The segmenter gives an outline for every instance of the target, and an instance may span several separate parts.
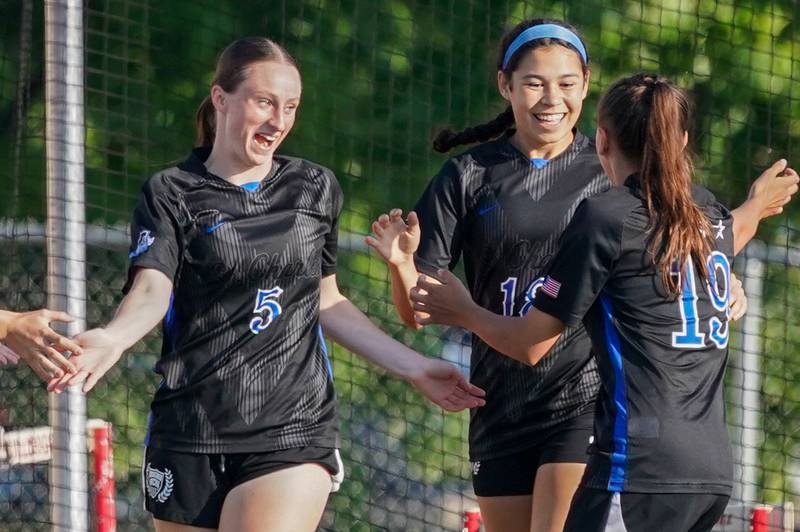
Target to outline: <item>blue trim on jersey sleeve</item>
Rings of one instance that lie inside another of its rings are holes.
[[[318,325],[318,334],[320,343],[322,348],[326,363],[328,371],[329,376],[333,381],[333,370],[331,361],[329,355],[326,342],[321,325]]]
[[[540,169],[546,166],[550,161],[551,160],[539,158],[531,158],[530,161],[537,169]]]
[[[604,329],[608,353],[614,377],[613,392],[615,412],[613,435],[613,446],[610,457],[611,463],[608,485],[608,491],[619,492],[623,491],[627,463],[628,449],[628,435],[627,430],[628,420],[627,395],[621,350],[621,344],[618,332],[613,322],[613,314],[611,305],[607,295],[603,294],[600,299],[603,310]]]
[[[240,187],[243,188],[249,192],[255,192],[258,188],[260,181],[256,181],[254,182],[250,182],[241,184]]]

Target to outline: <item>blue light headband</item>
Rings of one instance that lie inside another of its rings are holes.
[[[546,38],[552,38],[559,39],[568,43],[575,47],[579,53],[583,61],[584,65],[588,64],[588,57],[585,49],[579,37],[574,33],[565,27],[554,24],[540,24],[527,29],[517,36],[509,46],[504,56],[503,63],[503,69],[506,69],[511,58],[518,49],[525,44],[534,40]]]

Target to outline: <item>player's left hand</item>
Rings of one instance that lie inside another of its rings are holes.
[[[479,407],[485,405],[485,390],[470,384],[455,365],[440,360],[424,358],[424,362],[416,373],[408,379],[425,397],[445,410],[453,412],[457,412],[465,409]]]
[[[760,219],[779,214],[783,212],[783,206],[787,204],[798,190],[798,184],[800,184],[800,177],[794,169],[788,166],[788,162],[784,159],[780,159],[764,171],[753,183],[749,192],[749,199],[757,202],[760,207]]]
[[[747,298],[743,288],[742,282],[732,273],[730,279],[731,285],[729,301],[729,316],[731,320],[736,321],[744,315],[747,309]]]
[[[409,296],[414,310],[416,321],[422,325],[433,324],[464,326],[466,321],[465,317],[476,306],[470,293],[460,280],[451,272],[447,270],[440,270],[436,273],[441,284],[430,281],[426,275],[420,275],[416,286],[410,290]]]

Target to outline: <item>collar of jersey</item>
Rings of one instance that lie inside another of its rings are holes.
[[[531,166],[538,170],[546,167],[555,161],[569,154],[582,150],[586,145],[589,139],[576,128],[572,130],[574,137],[572,142],[565,150],[549,160],[547,164],[540,166],[533,164],[532,159],[523,153],[515,146],[510,141],[511,136],[515,133],[516,129],[509,129],[500,139],[515,156],[523,157],[528,163]]]
[[[217,182],[221,181],[229,185],[250,193],[256,192],[263,181],[266,181],[273,177],[281,165],[277,157],[273,157],[273,165],[269,172],[261,181],[257,182],[259,185],[252,189],[242,186],[233,184],[221,177],[208,171],[205,162],[208,158],[211,152],[211,147],[194,147],[185,161],[179,165],[180,169],[190,172],[207,179]],[[250,186],[250,183],[245,184]]]

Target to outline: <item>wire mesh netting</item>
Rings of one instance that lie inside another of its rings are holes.
[[[298,122],[282,150],[333,168],[345,192],[345,205],[340,224],[339,284],[348,297],[388,333],[426,354],[444,357],[469,370],[468,338],[462,331],[431,327],[418,334],[401,326],[392,306],[386,266],[361,243],[375,217],[393,207],[410,208],[446,157],[433,152],[429,141],[437,127],[449,124],[459,129],[491,118],[505,107],[495,87],[494,56],[503,30],[525,18],[554,16],[575,24],[586,38],[592,72],[590,93],[584,105],[581,130],[594,133],[594,109],[602,88],[622,75],[645,69],[668,75],[691,93],[697,108],[693,137],[699,178],[728,206],[739,205],[757,173],[780,156],[792,160],[800,133],[800,46],[797,35],[800,4],[796,0],[732,1],[598,1],[541,2],[504,0],[289,0],[265,2],[206,1],[88,0],[85,4],[85,105],[87,326],[106,324],[119,302],[127,268],[128,222],[143,181],[155,172],[182,159],[193,144],[193,112],[208,91],[217,52],[238,36],[265,35],[281,43],[299,60],[304,92]],[[327,530],[459,530],[464,509],[473,505],[466,439],[468,414],[447,414],[427,404],[408,385],[386,375],[336,345],[332,351],[346,483],[330,500],[320,528]],[[737,502],[779,504],[794,503],[800,493],[800,399],[798,209],[794,206],[761,226],[759,243],[735,266],[752,300],[746,321],[734,326],[727,389],[730,427],[737,458]],[[0,199],[0,308],[26,310],[46,305],[43,16],[42,1],[0,2],[0,160],[4,169]],[[150,529],[150,518],[142,509],[140,470],[149,403],[159,379],[152,370],[160,351],[160,338],[155,332],[134,346],[88,397],[89,416],[113,422],[118,526],[120,530]],[[0,530],[49,529],[47,465],[0,465]],[[0,369],[0,425],[7,431],[48,424],[47,392],[25,365]]]

